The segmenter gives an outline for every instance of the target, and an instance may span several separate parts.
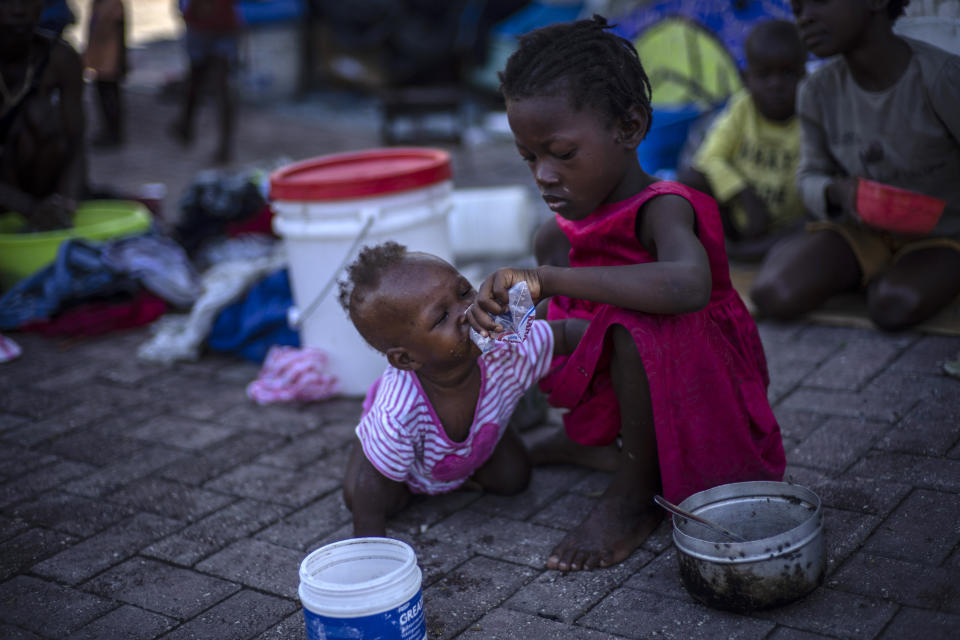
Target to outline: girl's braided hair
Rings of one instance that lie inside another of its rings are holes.
[[[392,267],[402,262],[407,254],[407,247],[391,240],[383,243],[372,247],[368,246],[363,247],[355,261],[347,269],[347,274],[346,278],[338,282],[339,293],[338,298],[341,305],[346,311],[351,312],[351,304],[361,304],[368,293],[377,289],[383,275]]]
[[[627,119],[635,107],[646,120],[644,135],[648,132],[652,121],[651,86],[637,53],[631,42],[613,33],[604,17],[595,14],[593,18],[543,27],[520,37],[518,49],[508,58],[505,68],[499,75],[501,92],[506,100],[511,100],[548,95],[569,97],[573,108],[579,110],[587,105],[608,116],[610,124]]]

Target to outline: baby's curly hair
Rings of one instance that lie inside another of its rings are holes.
[[[339,293],[338,298],[342,307],[353,317],[352,310],[365,301],[365,296],[378,287],[383,275],[387,270],[403,261],[407,254],[407,248],[403,245],[393,241],[388,241],[375,246],[364,246],[353,263],[347,267],[347,277],[338,282]]]
[[[505,68],[499,75],[501,93],[507,100],[549,95],[567,95],[576,110],[589,105],[608,117],[611,124],[628,118],[632,108],[637,108],[646,121],[645,136],[652,124],[651,85],[632,42],[611,32],[611,27],[603,16],[595,15],[588,19],[542,27],[520,37],[518,49],[508,58]]]

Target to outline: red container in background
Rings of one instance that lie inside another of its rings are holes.
[[[858,183],[856,202],[857,213],[863,221],[872,226],[898,233],[920,235],[929,233],[934,229],[944,210],[947,202],[933,197],[861,178]]]

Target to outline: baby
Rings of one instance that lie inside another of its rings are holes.
[[[384,536],[387,519],[406,505],[412,493],[437,494],[455,490],[470,480],[491,493],[511,495],[526,489],[532,469],[528,454],[518,435],[506,427],[512,413],[524,392],[547,373],[553,354],[571,353],[588,324],[585,320],[533,321],[523,342],[501,342],[484,354],[471,338],[465,314],[477,295],[472,285],[450,263],[430,254],[411,252],[393,241],[363,249],[340,285],[340,301],[363,339],[386,356],[388,367],[368,392],[344,479],[344,501],[353,513],[354,536]]]

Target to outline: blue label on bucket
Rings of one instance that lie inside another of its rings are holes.
[[[418,590],[417,594],[404,604],[375,615],[349,618],[330,617],[317,614],[304,607],[304,612],[308,640],[426,640],[426,629],[422,601],[422,590]]]

